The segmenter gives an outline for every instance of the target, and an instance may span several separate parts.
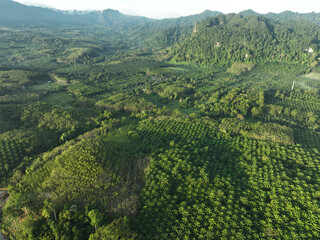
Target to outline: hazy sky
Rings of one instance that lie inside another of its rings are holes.
[[[224,13],[239,12],[243,10],[250,9],[260,13],[274,12],[278,13],[287,10],[298,12],[320,12],[320,5],[319,0],[14,0],[27,5],[46,6],[63,10],[90,10],[115,9],[127,14],[145,16],[153,18],[157,18],[176,17],[200,13],[207,9],[209,10],[220,11]]]

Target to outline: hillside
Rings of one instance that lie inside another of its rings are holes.
[[[264,14],[265,17],[271,18],[275,20],[281,21],[292,20],[300,21],[304,21],[316,24],[320,26],[320,13],[313,12],[309,13],[301,13],[289,11],[285,11],[278,14],[272,13]]]
[[[53,10],[45,8],[28,6],[9,0],[0,0],[0,25],[11,26],[23,25],[28,24],[34,25],[55,24],[59,24],[59,25],[67,23],[70,24],[80,23],[78,19],[76,19],[69,15],[62,12]]]
[[[51,27],[60,26],[68,27],[95,26],[106,27],[108,31],[123,35],[127,39],[141,46],[146,46],[160,48],[168,47],[189,37],[195,24],[208,18],[216,17],[223,14],[220,12],[207,10],[202,13],[178,18],[157,20],[144,17],[126,15],[116,10],[108,9],[101,11],[62,11],[38,7],[27,6],[10,0],[2,0],[0,3],[0,26],[13,26],[20,27],[28,24],[36,27],[43,26]],[[287,11],[279,14],[270,13],[263,15],[268,18],[276,21],[289,20],[304,21],[319,24],[319,14],[315,13],[300,14]],[[247,10],[239,13],[245,17],[258,16],[262,16],[252,10]],[[237,23],[234,17],[231,24],[244,24],[242,23]],[[291,34],[288,38],[297,37]],[[251,24],[255,24],[255,20],[251,20]],[[277,35],[277,33],[270,32],[271,35]],[[228,34],[238,34],[237,32]],[[301,31],[300,35],[305,33]],[[272,23],[266,23],[272,25]]]
[[[307,13],[303,13],[288,11],[284,11],[280,13],[272,13],[272,12],[265,14],[260,14],[250,9],[248,10],[242,11],[237,14],[239,14],[243,15],[245,17],[250,16],[254,16],[259,15],[272,19],[276,21],[292,21],[290,20],[298,21],[302,21],[312,23],[320,26],[320,13],[313,12]]]
[[[189,16],[170,19],[166,19],[149,22],[143,24],[138,28],[137,32],[139,35],[139,37],[143,36],[147,39],[147,43],[151,44],[153,46],[157,46],[161,48],[165,48],[183,40],[189,36],[192,31],[193,27],[195,23],[210,17],[214,17],[223,14],[220,12],[207,10],[202,13]]]
[[[81,25],[98,25],[116,28],[117,31],[121,30],[126,31],[131,30],[132,27],[137,27],[136,31],[146,29],[154,31],[164,28],[179,26],[192,26],[195,22],[200,21],[206,18],[218,15],[222,13],[208,10],[202,13],[189,16],[172,19],[157,20],[144,17],[127,15],[112,9],[108,9],[101,11],[63,11],[39,7],[28,6],[9,0],[1,0],[0,5],[0,25],[17,26],[22,26],[26,24],[29,24],[37,26],[49,25],[62,25],[66,26]]]
[[[193,25],[197,22],[207,18],[219,15],[222,12],[210,11],[208,10],[202,13],[189,16],[172,19],[165,19],[159,20],[143,17],[126,15],[116,10],[108,9],[101,11],[62,11],[38,7],[27,6],[10,0],[2,0],[0,3],[0,26],[18,27],[22,27],[26,25],[31,25],[35,27],[45,27],[49,28],[62,27],[70,27],[75,28],[100,26],[107,29],[105,31],[110,31],[114,34],[120,34],[125,38],[131,41],[135,44],[140,44],[141,46],[162,47],[167,47],[187,37],[192,30]]]
[[[319,28],[315,25],[303,22],[278,23],[261,16],[252,16],[244,17],[241,15],[229,14],[227,15],[222,15],[202,21],[197,24],[191,37],[171,49],[168,55],[177,61],[185,61],[197,64],[228,64],[237,61],[258,63],[274,61],[298,63],[306,63],[314,65],[318,64],[319,45],[320,41],[319,34]]]
[[[0,239],[35,240],[64,239],[91,240],[234,239],[239,240],[320,239],[320,65],[319,26],[310,22],[291,19],[271,19],[250,10],[224,15],[219,12],[209,11],[186,17],[159,20],[127,15],[112,9],[101,11],[63,11],[27,6],[8,0],[0,0]]]

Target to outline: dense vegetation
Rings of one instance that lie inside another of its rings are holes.
[[[320,41],[319,37],[318,26],[307,23],[303,23],[289,22],[280,24],[269,19],[259,16],[249,16],[244,18],[242,15],[229,14],[207,19],[195,25],[193,36],[182,43],[178,46],[173,48],[169,53],[176,61],[186,61],[201,64],[228,64],[236,61],[245,62],[261,63],[274,61],[281,62],[308,63],[315,66],[319,64],[318,54]]]
[[[23,6],[8,0],[0,2],[0,191],[6,191],[9,196],[0,194],[0,228],[8,239],[131,239],[317,239],[320,234],[320,181],[320,108],[319,27],[310,23],[297,21],[299,17],[316,24],[316,15],[259,15],[249,10],[237,15],[233,14],[217,16],[218,12],[207,11],[201,14],[177,19],[153,20],[145,18],[128,16],[112,10],[84,13],[67,13]],[[31,16],[23,26],[19,17],[9,23],[14,8],[24,16]],[[38,18],[45,15],[44,21],[36,25]]]

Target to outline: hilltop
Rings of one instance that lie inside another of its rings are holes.
[[[262,16],[256,15],[244,17],[238,14],[228,14],[204,20],[196,24],[192,36],[172,48],[169,53],[170,57],[177,61],[183,61],[192,62],[196,64],[228,64],[236,61],[258,63],[275,61],[284,62],[318,64],[318,54],[320,41],[319,34],[319,27],[313,24],[304,22],[277,22]]]

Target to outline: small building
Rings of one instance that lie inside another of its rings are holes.
[[[315,51],[311,48],[309,48],[304,50],[307,52],[312,53]]]

